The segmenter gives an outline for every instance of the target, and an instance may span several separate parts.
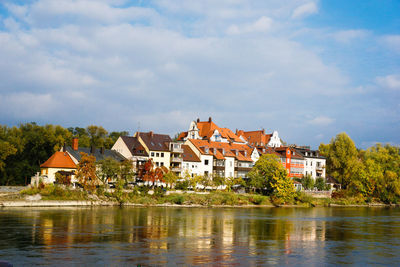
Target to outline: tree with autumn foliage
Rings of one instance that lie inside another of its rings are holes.
[[[95,157],[82,152],[81,155],[81,159],[78,164],[77,167],[76,177],[81,185],[82,185],[84,189],[90,192],[93,192],[96,187],[98,183],[98,179],[96,173],[96,164],[95,166],[96,159]]]
[[[271,154],[267,154],[261,156],[252,169],[248,174],[249,178],[249,185],[254,188],[262,192],[267,195],[270,195],[278,199],[283,202],[290,202],[293,198],[295,194],[295,190],[293,182],[280,162],[277,156]]]
[[[138,176],[145,181],[153,183],[152,184],[154,188],[156,182],[163,182],[163,179],[164,171],[160,168],[159,167],[155,168],[154,167],[152,159],[150,159],[139,169]]]

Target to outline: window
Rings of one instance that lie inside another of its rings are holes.
[[[159,167],[159,162],[156,162],[156,166]]]
[[[232,167],[232,163],[233,165],[232,160],[230,163],[230,167]]]
[[[154,157],[154,152],[151,152],[151,157]]]
[[[156,153],[156,157],[159,157],[159,153]]]
[[[311,167],[313,165],[311,160],[310,165]]]
[[[161,157],[164,157],[164,153],[161,153]]]
[[[164,166],[164,162],[162,162],[161,161],[160,166]]]
[[[209,161],[210,160],[205,160],[204,163],[206,165],[208,165]]]

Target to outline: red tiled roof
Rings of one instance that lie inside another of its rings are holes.
[[[250,145],[254,146],[258,145],[259,146],[266,146],[269,142],[272,135],[273,134],[265,134],[265,131],[263,130],[253,131],[249,131],[245,132],[241,130],[237,132],[239,132],[246,138]]]
[[[58,151],[54,153],[47,161],[40,165],[40,167],[47,168],[66,168],[75,169],[77,168],[76,165],[71,158],[67,152],[62,152]]]
[[[218,159],[225,159],[225,157],[234,157],[240,161],[245,161],[252,162],[251,155],[253,149],[245,144],[239,144],[219,142],[213,142],[205,140],[189,139],[190,142],[204,155],[212,155]],[[207,154],[204,147],[208,147],[208,152]]]

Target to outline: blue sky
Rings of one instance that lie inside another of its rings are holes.
[[[321,142],[326,143],[339,132],[346,131],[359,147],[365,148],[379,142],[400,145],[400,1],[368,0],[358,1],[276,0],[250,1],[238,0],[136,1],[114,0],[46,0],[12,1],[4,0],[0,4],[0,124],[16,125],[22,122],[31,122],[59,124],[65,127],[76,126],[101,125],[109,130],[148,131],[172,134],[186,130],[191,120],[212,118],[218,125],[235,129],[255,130],[265,128],[269,133],[276,129],[285,142],[317,147]]]

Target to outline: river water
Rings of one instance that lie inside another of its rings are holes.
[[[271,265],[286,266],[332,266],[349,264],[356,265],[400,265],[400,209],[395,208],[219,208],[123,207],[97,207],[93,208],[28,208],[0,209],[0,261],[6,261],[18,266],[130,266],[167,265],[202,266],[207,265],[248,266]]]

